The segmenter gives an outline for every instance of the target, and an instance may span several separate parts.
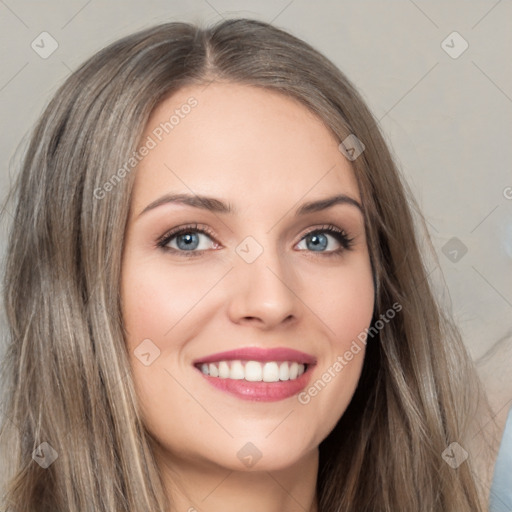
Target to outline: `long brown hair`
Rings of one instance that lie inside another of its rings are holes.
[[[416,209],[375,120],[355,88],[339,69],[305,42],[267,23],[233,18],[206,29],[186,23],[166,23],[119,40],[90,58],[65,81],[45,110],[33,132],[15,190],[17,201],[9,242],[4,281],[4,300],[10,330],[5,365],[6,399],[1,436],[4,457],[9,463],[3,510],[22,512],[171,510],[137,403],[125,342],[119,295],[120,264],[134,172],[125,166],[139,146],[141,134],[155,105],[185,85],[208,83],[212,80],[241,83],[274,90],[295,98],[320,117],[340,142],[352,134],[365,144],[365,152],[351,162],[358,182],[365,211],[365,224],[376,287],[374,322],[396,302],[402,306],[401,312],[368,342],[362,376],[351,404],[327,439],[321,444],[318,495],[320,511],[451,512],[484,510],[468,460],[454,470],[441,455],[453,441],[466,448],[481,387],[457,331],[436,302],[420,252],[414,217]],[[36,463],[33,454],[46,441],[59,457],[46,469]],[[113,175],[125,165],[121,180]],[[116,183],[105,192],[105,182]]]

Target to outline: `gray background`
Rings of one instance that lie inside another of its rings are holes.
[[[444,275],[454,315],[490,395],[498,419],[504,419],[512,399],[512,357],[510,320],[512,316],[512,172],[511,122],[512,118],[512,1],[331,1],[307,2],[303,0],[261,1],[198,0],[185,3],[167,0],[133,1],[80,0],[60,1],[0,0],[0,33],[2,66],[0,72],[0,114],[2,121],[0,184],[3,199],[18,165],[27,133],[56,89],[84,59],[119,37],[163,21],[192,21],[206,24],[224,17],[244,16],[272,22],[310,43],[336,63],[358,87],[379,121],[400,167],[422,209],[440,261],[429,268],[434,283]],[[45,59],[30,46],[38,44],[40,52],[49,51],[51,40],[40,33],[48,31],[59,47]],[[8,208],[2,222],[0,250],[4,253],[7,224],[10,218]]]

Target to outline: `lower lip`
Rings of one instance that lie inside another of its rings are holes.
[[[272,382],[252,382],[242,379],[238,380],[234,379],[224,379],[217,377],[211,377],[203,373],[198,369],[202,376],[213,386],[220,390],[235,396],[241,399],[255,401],[279,401],[293,396],[301,392],[307,385],[310,379],[311,372],[313,365],[308,365],[308,369],[299,377],[293,380]]]

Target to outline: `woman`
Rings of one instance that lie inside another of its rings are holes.
[[[120,40],[92,57],[65,82],[47,108],[33,134],[17,187],[18,202],[9,246],[5,282],[5,298],[11,337],[6,363],[9,391],[2,437],[10,464],[4,511],[227,510],[393,511],[483,511],[487,497],[476,482],[470,444],[478,432],[473,420],[481,401],[478,380],[457,332],[436,304],[423,263],[405,188],[376,123],[357,91],[336,67],[307,44],[281,30],[258,21],[238,19],[204,29],[183,23],[167,23]]]

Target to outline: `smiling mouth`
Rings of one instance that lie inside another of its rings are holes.
[[[205,363],[198,363],[194,366],[199,369],[204,375],[221,379],[244,380],[250,382],[279,382],[295,380],[307,371],[310,365],[296,362],[297,361],[270,361],[262,362],[251,360],[226,360],[222,361]]]

